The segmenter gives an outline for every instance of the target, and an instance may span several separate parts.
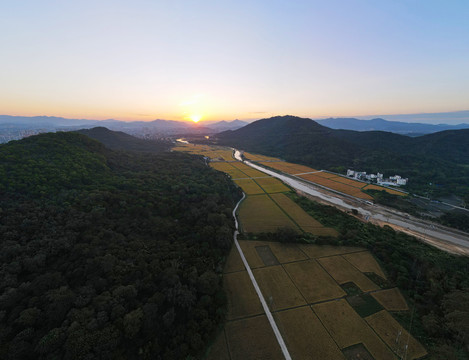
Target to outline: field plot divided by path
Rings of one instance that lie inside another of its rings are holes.
[[[398,288],[392,288],[371,293],[371,297],[372,295],[386,310],[391,311],[405,311],[409,310],[408,306],[402,294]]]
[[[273,177],[264,177],[262,178],[256,178],[255,181],[263,188],[266,193],[276,193],[287,192],[291,190],[279,180]]]
[[[266,193],[264,191],[254,180],[250,179],[235,179],[234,182],[244,191],[246,195],[251,195],[262,194]]]
[[[366,348],[375,359],[384,360],[392,360],[397,359],[387,346],[374,332],[368,325],[353,309],[344,299],[340,300],[317,304],[312,306],[313,310],[339,346],[342,349],[356,344],[363,343]]]
[[[285,340],[286,344],[293,359],[309,359],[346,360],[334,341],[323,326],[317,317],[312,311],[310,307],[301,307],[295,309],[280,311],[275,314],[275,319],[282,334]]]
[[[234,245],[232,247],[228,256],[226,260],[224,270],[224,274],[234,272],[240,271],[244,271],[245,269],[244,265],[237,249]]]
[[[284,194],[280,193],[278,194],[272,194],[271,196],[274,201],[287,212],[292,219],[305,231],[318,235],[322,235],[337,236],[338,232],[331,228],[326,228],[319,222],[312,217],[307,213],[298,205],[288,197]]]
[[[286,227],[299,231],[298,227],[291,220],[267,195],[256,195],[254,196],[248,196],[241,204],[239,211],[239,219],[243,232],[272,232],[279,228]]]
[[[227,319],[231,320],[265,313],[263,312],[262,306],[249,277],[247,271],[241,271],[239,272],[229,273],[224,275],[224,282],[223,286],[226,292],[228,303],[228,310]]]
[[[318,264],[316,260],[310,259],[312,260],[291,263],[283,265],[285,270],[296,286],[308,303],[313,303],[342,297],[347,294],[326,271]]]
[[[373,329],[388,345],[400,358],[404,357],[409,360],[421,358],[427,354],[425,348],[402,327],[387,311],[383,310],[366,318],[367,322]],[[407,344],[408,346],[406,351]]]
[[[358,252],[360,253],[347,254],[343,255],[344,258],[359,270],[364,273],[366,272],[370,272],[374,273],[384,279],[388,279],[380,266],[374,257],[368,252]]]
[[[340,284],[344,284],[348,282],[352,282],[365,292],[379,289],[379,287],[374,283],[372,281],[343,258],[342,256],[338,255],[339,256],[326,257],[318,259],[319,262],[326,271]]]
[[[273,266],[254,269],[253,272],[266,301],[271,311],[289,308],[302,305],[306,305],[306,303],[302,296],[288,276],[282,266]]]
[[[323,257],[338,255],[359,252],[365,251],[366,249],[358,247],[337,246],[327,245],[315,245],[299,244],[298,247],[309,257],[313,259],[317,259]]]

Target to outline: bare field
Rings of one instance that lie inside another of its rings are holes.
[[[301,305],[306,305],[305,301],[290,279],[281,265],[273,266],[254,269],[253,272],[264,297],[271,311],[275,311]]]
[[[382,360],[395,359],[395,356],[382,340],[378,337],[368,325],[353,309],[344,299],[313,305],[312,308],[341,349],[360,343],[363,343],[374,358]]]
[[[285,341],[289,351],[293,359],[312,359],[345,360],[344,356],[328,333],[310,307],[300,307],[300,308],[278,312],[275,315],[276,321]]]
[[[339,246],[325,245],[312,245],[298,244],[299,248],[310,258],[315,259],[328,256],[338,255],[357,252],[361,251],[365,251],[367,249],[356,247]]]
[[[228,308],[227,319],[230,320],[256,315],[264,313],[261,303],[249,277],[247,271],[241,271],[232,273],[224,274],[223,281],[224,281],[223,286],[226,292],[228,303]]]
[[[358,286],[361,290],[365,292],[379,289],[379,287],[342,257],[343,256],[337,255],[339,256],[325,257],[318,259],[319,262],[325,269],[339,284],[343,284],[348,282],[352,282]]]
[[[263,188],[266,193],[277,193],[286,192],[290,191],[290,189],[278,179],[271,177],[266,177],[264,178],[257,178],[255,181]]]
[[[274,334],[266,316],[263,315],[250,318],[229,322],[225,325],[225,329],[229,351],[231,355],[231,360],[283,360],[284,358]]]
[[[350,254],[343,255],[343,257],[359,270],[362,272],[370,272],[374,273],[384,279],[388,279],[387,278],[382,269],[376,260],[370,252],[366,251],[367,252],[361,252]]]
[[[299,230],[297,226],[287,216],[267,195],[256,195],[254,196],[248,196],[241,204],[239,211],[239,219],[244,233],[245,232],[265,232],[274,231],[279,228],[284,227],[293,228],[291,229]]]
[[[244,192],[248,195],[262,194],[266,193],[264,191],[254,180],[250,179],[240,179],[236,180],[237,179],[233,180],[237,185],[241,187]]]
[[[403,296],[398,288],[393,288],[391,289],[387,289],[372,293],[371,294],[386,310],[391,311],[406,311],[409,309],[407,304]]]
[[[387,311],[383,310],[366,318],[366,321],[388,346],[400,357],[406,356],[406,359],[417,359],[427,355],[425,348],[402,327]],[[408,345],[407,352],[406,349],[406,345]],[[401,332],[401,336],[397,335]]]
[[[347,294],[326,271],[318,264],[316,260],[308,260],[304,261],[284,264],[284,268],[294,283],[308,303],[311,303],[343,297]]]

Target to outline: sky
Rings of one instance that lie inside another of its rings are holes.
[[[310,117],[447,112],[469,109],[469,0],[399,0],[387,1],[365,0],[294,0],[235,0],[184,0],[81,1],[61,0],[5,0],[0,2],[0,114],[29,116],[42,115],[97,119],[144,120],[164,119],[179,120],[217,120],[252,119],[287,114]]]

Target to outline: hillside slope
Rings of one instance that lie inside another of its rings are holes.
[[[116,150],[137,151],[155,153],[161,152],[169,148],[171,144],[168,142],[153,140],[148,140],[140,139],[120,131],[112,131],[104,127],[97,127],[90,129],[82,129],[75,132],[80,133],[96,140],[102,143],[108,148]]]
[[[226,255],[231,245],[233,225],[231,210],[239,195],[238,191],[224,175],[209,168],[199,159],[176,153],[150,154],[115,152],[81,134],[67,132],[34,136],[0,146],[0,359],[38,359],[42,358],[85,359],[176,359],[199,358],[224,317],[225,306],[220,277]]]
[[[469,164],[469,130],[446,131],[414,138],[392,133],[379,131],[365,132],[346,130],[334,130],[320,125],[310,119],[300,118],[292,116],[281,116],[254,122],[238,130],[224,132],[217,135],[216,139],[220,144],[229,145],[254,152],[277,157],[318,168],[336,171],[344,173],[347,168],[372,172],[381,172],[388,176],[396,174],[410,178],[409,189],[424,194],[432,193],[441,195],[455,193],[465,196],[469,195],[467,180],[469,176],[469,168],[458,164]]]

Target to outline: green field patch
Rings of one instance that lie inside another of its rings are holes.
[[[343,297],[347,294],[326,271],[318,264],[316,260],[308,260],[304,261],[284,264],[284,268],[294,283],[308,303],[311,303]]]
[[[279,180],[275,178],[271,177],[265,177],[261,178],[257,178],[256,181],[264,190],[267,193],[276,193],[287,192],[291,190]]]
[[[248,196],[241,204],[239,211],[239,218],[243,233],[256,232],[273,232],[280,228],[290,228],[299,231],[298,227],[291,220],[267,195],[258,195],[254,196]]]
[[[290,354],[293,359],[314,359],[341,360],[345,358],[331,337],[321,323],[318,318],[313,312],[310,307],[302,307],[283,311],[275,313],[275,319],[279,329],[282,334]]]
[[[264,194],[264,191],[254,180],[250,179],[234,179],[233,181],[239,186],[240,186],[243,191],[247,195]]]

